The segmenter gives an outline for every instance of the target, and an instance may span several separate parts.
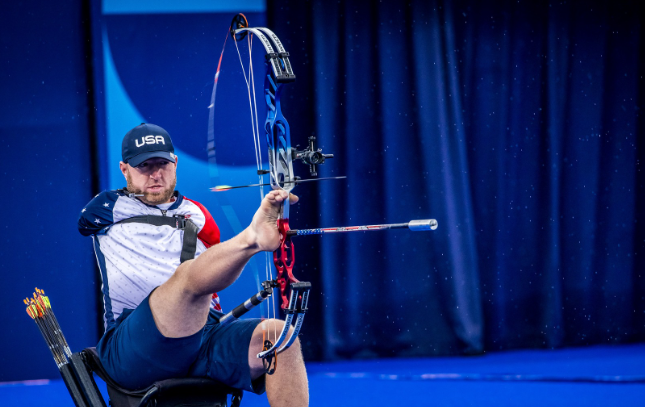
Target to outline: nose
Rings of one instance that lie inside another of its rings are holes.
[[[154,165],[152,169],[151,167],[150,177],[155,179],[160,177],[161,175],[162,167],[159,165],[155,166]]]

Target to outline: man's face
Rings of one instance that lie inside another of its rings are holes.
[[[120,164],[120,168],[126,179],[128,192],[136,194],[144,194],[139,199],[150,205],[156,205],[169,202],[173,194],[176,184],[176,162],[171,162],[161,158],[152,158],[135,167],[131,166],[122,162]]]

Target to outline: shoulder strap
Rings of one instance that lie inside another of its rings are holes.
[[[116,222],[115,224],[130,223],[144,223],[156,226],[168,226],[184,231],[182,250],[180,258],[181,263],[195,258],[198,230],[197,226],[189,219],[187,219],[182,215],[169,216],[147,215],[140,215]]]
[[[190,220],[186,218],[184,231],[182,252],[180,258],[180,262],[182,263],[190,259],[194,259],[196,251],[197,237],[198,233],[198,229],[196,225]]]

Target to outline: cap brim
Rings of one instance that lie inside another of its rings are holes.
[[[173,153],[165,151],[155,151],[153,152],[149,152],[140,154],[132,158],[128,162],[128,164],[133,167],[139,166],[143,162],[152,158],[162,158],[175,163],[175,156]]]

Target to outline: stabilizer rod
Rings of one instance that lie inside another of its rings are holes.
[[[412,231],[421,231],[436,230],[438,226],[438,222],[434,219],[426,219],[424,220],[414,220],[404,223],[389,224],[371,225],[340,227],[305,229],[292,229],[287,232],[288,236],[298,235],[296,236],[309,235],[319,235],[331,233],[356,232],[361,231],[365,232],[370,231],[407,228]]]

